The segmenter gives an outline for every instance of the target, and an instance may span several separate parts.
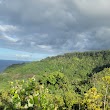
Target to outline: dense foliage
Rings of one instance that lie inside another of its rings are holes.
[[[100,51],[96,52],[92,51],[94,52],[71,53],[66,54],[54,57],[44,59],[40,61],[19,65],[13,65],[9,67],[5,70],[3,74],[0,75],[0,81],[1,91],[0,96],[1,104],[0,102],[1,109],[12,110],[20,109],[37,110],[91,110],[109,110],[110,108],[110,55],[110,51]],[[8,84],[8,81],[10,81],[10,84]],[[15,81],[13,83],[13,80],[17,80]]]
[[[28,79],[30,80],[25,81],[23,80],[14,82],[10,82],[10,89],[6,91],[2,91],[0,94],[0,101],[1,101],[0,105],[0,109],[5,110],[18,110],[22,109],[35,110],[76,110],[100,110],[104,109],[105,110],[109,110],[110,98],[110,88],[109,90],[110,84],[110,76],[108,76],[102,77],[103,86],[102,91],[104,92],[99,92],[97,88],[95,87],[90,88],[86,93],[82,96],[76,93],[72,90],[68,81],[64,75],[65,74],[57,72],[55,76],[55,73],[50,74],[50,75],[45,81],[45,83],[39,84],[40,83],[35,80],[35,77]],[[49,80],[49,85],[47,85],[47,83]],[[55,89],[54,87],[55,85]],[[51,80],[52,79],[54,80]],[[59,82],[56,82],[57,81]]]

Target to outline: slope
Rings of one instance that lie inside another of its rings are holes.
[[[48,74],[53,72],[58,71],[65,74],[69,79],[73,85],[76,85],[82,83],[86,84],[87,83],[89,78],[95,73],[100,71],[107,67],[110,67],[110,51],[108,50],[106,51],[97,51],[83,52],[67,53],[63,55],[59,55],[54,57],[47,58],[40,61],[37,61],[20,65],[21,64],[9,66],[5,71],[4,74],[0,75],[0,76],[1,79],[0,84],[4,85],[3,84],[4,81],[5,83],[10,80],[21,79],[26,79],[31,77],[34,75],[36,75],[38,79],[45,74]],[[4,86],[0,86],[2,87]]]

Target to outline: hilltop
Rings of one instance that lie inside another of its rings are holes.
[[[65,74],[69,77],[70,75],[70,77],[75,75],[79,75],[79,79],[81,76],[81,80],[84,76],[97,72],[98,72],[107,67],[110,67],[110,52],[109,50],[107,51],[97,51],[83,52],[67,53],[63,55],[53,56],[55,57],[49,57],[44,59],[40,61],[36,61],[28,63],[21,64],[17,64],[9,66],[4,72],[6,73],[15,74],[23,74],[21,75],[32,74],[36,75],[41,74],[47,74],[55,71],[59,71]]]

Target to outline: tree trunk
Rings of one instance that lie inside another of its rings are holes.
[[[106,110],[106,103],[108,91],[108,85],[107,83],[106,90],[106,91],[104,99],[104,110]]]

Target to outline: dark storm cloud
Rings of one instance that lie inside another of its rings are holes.
[[[100,49],[109,49],[110,47],[110,21],[109,23],[110,17],[110,1],[108,0],[1,0],[0,3],[0,47],[10,48],[18,50],[28,51],[30,52],[49,53],[47,52],[53,53],[73,51],[93,50]]]

